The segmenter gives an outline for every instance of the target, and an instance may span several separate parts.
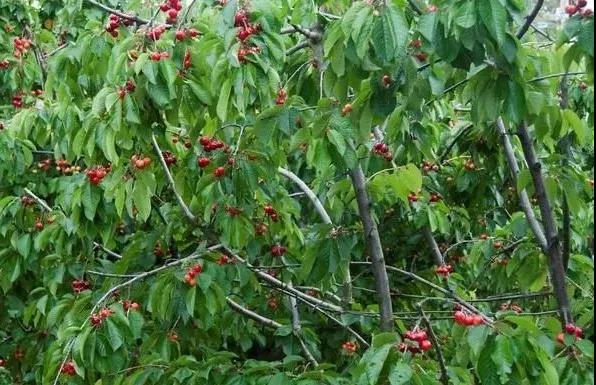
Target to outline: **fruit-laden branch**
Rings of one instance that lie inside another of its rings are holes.
[[[110,288],[94,305],[89,315],[92,316],[106,300],[113,296],[114,293],[135,283],[142,280],[155,275],[163,271],[171,268],[199,258],[207,252],[214,251],[223,247],[222,245],[214,245],[201,252],[194,253],[187,257],[171,262],[153,270],[137,274],[128,280]],[[53,383],[55,385],[58,383],[62,371],[74,346],[75,337],[72,337],[65,350],[65,356],[59,368],[58,373]],[[89,317],[81,324],[81,328],[85,326],[89,320]]]
[[[176,188],[174,180],[171,174],[168,166],[164,158],[156,139],[155,134],[152,134],[152,142],[158,156],[163,169],[170,184],[173,192],[179,205],[183,211],[185,215],[192,223],[196,223],[196,217],[192,213],[181,197]]]
[[[548,245],[544,231],[541,225],[535,215],[527,191],[517,187],[517,178],[520,172],[520,171],[512,144],[509,135],[502,118],[497,119],[497,127],[502,140],[506,157],[512,176],[512,180],[517,190],[521,208],[524,212],[528,223],[541,249],[546,253]]]
[[[524,24],[520,29],[516,35],[517,38],[520,39],[525,35],[536,18],[544,4],[544,0],[538,0],[537,3],[530,14],[526,17],[526,20]]]
[[[266,326],[275,329],[280,329],[283,325],[275,321],[258,314],[246,308],[234,301],[230,297],[226,297],[226,301],[231,308],[235,311],[257,322]]]
[[[128,14],[100,3],[94,0],[85,0],[90,4],[95,6],[111,14],[113,14],[122,18],[132,20],[136,23],[141,25],[148,24],[149,21],[138,17],[135,15]]]
[[[366,179],[361,166],[357,165],[350,173],[355,192],[361,220],[364,228],[365,240],[369,254],[372,260],[371,264],[376,286],[379,304],[380,320],[380,328],[384,331],[393,331],[394,325],[390,286],[379,233],[377,225],[373,218],[371,210],[371,204],[366,187]]]
[[[429,226],[425,226],[423,230],[424,235],[426,239],[428,245],[431,250],[436,265],[441,266],[445,264],[444,256],[442,254]]]
[[[418,305],[419,314],[422,320],[426,326],[431,341],[434,347],[441,373],[441,377],[440,378],[443,385],[449,385],[449,377],[447,368],[441,347],[439,342],[440,342],[435,333],[431,323],[424,310],[422,305]]]
[[[558,230],[553,213],[552,206],[546,191],[545,183],[542,171],[542,165],[536,155],[533,144],[528,132],[527,124],[523,123],[518,130],[518,135],[534,184],[537,199],[545,229],[547,241],[547,250],[546,254],[549,260],[549,265],[554,292],[558,305],[561,318],[564,324],[573,322],[570,306],[570,302],[566,290],[566,275],[564,267]]]
[[[439,292],[452,299],[452,300],[468,310],[476,314],[483,316],[485,323],[491,326],[494,324],[493,320],[485,315],[477,308],[467,301],[458,296],[453,292],[435,284],[413,273],[391,266],[386,266],[386,269],[389,271],[395,272],[413,279]],[[352,265],[357,266],[371,266],[373,262],[352,262]]]

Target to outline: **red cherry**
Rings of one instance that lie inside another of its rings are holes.
[[[482,316],[480,315],[474,315],[472,319],[473,319],[473,324],[474,326],[478,326],[484,324],[484,320]]]
[[[563,333],[559,333],[556,338],[557,342],[563,345],[567,342],[565,340],[566,338],[564,333]]]
[[[576,331],[576,326],[574,324],[570,323],[566,325],[565,328],[566,333],[570,335],[574,335]]]
[[[223,177],[225,174],[225,168],[223,167],[219,167],[214,170],[214,176],[218,178]]]
[[[587,0],[578,0],[577,3],[577,7],[582,8],[583,8],[588,5],[588,4]]]
[[[421,350],[425,352],[426,352],[432,349],[433,345],[432,344],[429,340],[422,340],[419,345]]]
[[[5,367],[7,363],[6,360],[2,359],[0,359],[0,367]]]
[[[284,255],[287,251],[287,248],[278,244],[271,246],[271,252],[274,257],[280,257]]]
[[[416,48],[420,48],[422,45],[422,41],[419,39],[415,39],[410,42],[410,46]]]
[[[178,11],[175,9],[170,9],[167,13],[169,18],[173,20],[175,20],[176,19],[178,15]]]
[[[186,32],[182,30],[178,30],[175,35],[176,39],[180,41],[182,41],[186,39]]]
[[[204,168],[208,167],[211,161],[210,158],[206,157],[199,157],[197,163],[198,161],[198,165],[200,168]]]
[[[583,329],[579,327],[576,327],[575,334],[575,335],[578,339],[582,339],[584,336]]]
[[[578,11],[578,7],[574,5],[569,5],[565,8],[565,12],[569,15],[571,16],[575,15]]]

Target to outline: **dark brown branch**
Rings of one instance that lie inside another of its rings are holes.
[[[441,347],[438,339],[435,333],[431,323],[421,305],[418,305],[418,309],[421,317],[428,331],[428,334],[432,343],[433,344],[439,365],[441,374],[440,379],[443,385],[449,385],[449,377],[447,368]]]
[[[570,301],[566,289],[566,275],[564,267],[558,230],[549,198],[547,194],[541,163],[537,158],[532,140],[529,135],[527,126],[524,122],[518,129],[518,135],[520,139],[526,161],[532,177],[545,231],[547,242],[547,254],[549,261],[549,268],[555,296],[557,300],[561,319],[565,324],[573,321],[570,305]]]
[[[462,128],[457,134],[450,144],[445,150],[439,159],[439,163],[443,163],[447,158],[455,146],[469,131],[473,126],[474,125],[470,124]]]
[[[434,260],[434,261],[437,266],[441,266],[445,264],[444,256],[441,252],[439,247],[433,235],[430,227],[426,226],[423,230],[425,238],[426,238],[427,244],[431,250]]]
[[[516,35],[517,39],[522,39],[523,37],[527,32],[539,13],[544,4],[544,0],[538,0],[535,6],[532,11],[526,18],[526,20],[524,24],[520,29]]]
[[[377,225],[373,218],[371,210],[371,204],[368,193],[366,190],[366,179],[362,167],[358,164],[350,173],[354,189],[359,210],[360,217],[363,225],[366,245],[372,261],[372,270],[375,280],[379,304],[380,320],[380,326],[382,331],[393,331],[394,325],[390,286],[380,237]]]
[[[85,0],[90,4],[95,6],[111,14],[113,14],[126,19],[133,20],[137,24],[143,25],[149,23],[149,21],[138,17],[135,15],[128,14],[121,11],[102,4],[95,0]]]
[[[309,43],[307,41],[303,41],[303,42],[297,44],[286,51],[286,56],[290,56],[299,51],[305,48],[309,47]]]

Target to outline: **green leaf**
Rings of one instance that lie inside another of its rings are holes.
[[[342,156],[344,155],[347,148],[347,144],[345,139],[344,138],[338,131],[334,130],[328,130],[327,135],[327,137],[331,143],[335,146],[339,154]]]
[[[494,351],[491,356],[492,359],[495,364],[502,383],[507,383],[509,376],[512,372],[512,368],[514,361],[511,345],[509,338],[503,335],[498,335],[496,338],[496,346]]]
[[[190,287],[187,292],[185,298],[186,308],[190,316],[193,316],[195,307],[196,299],[196,288],[194,287]],[[203,279],[203,277],[200,278]]]
[[[507,12],[500,0],[494,0],[490,1],[477,1],[478,8],[481,19],[491,35],[495,39],[499,45],[502,45],[505,40],[507,24]]]
[[[109,318],[106,321],[107,330],[108,330],[109,339],[110,347],[111,345],[113,351],[117,351],[123,344],[123,339],[121,334],[116,324]]]
[[[491,357],[493,353],[493,344],[488,344],[484,346],[484,347],[477,361],[476,366],[476,372],[480,380],[480,384],[485,385],[502,385],[497,374],[497,368],[493,361]]]
[[[225,121],[227,116],[228,107],[230,95],[232,87],[232,83],[230,79],[227,79],[222,86],[217,105],[217,109],[216,107],[218,117],[223,121]]]
[[[388,380],[389,378],[390,385],[406,385],[410,384],[410,379],[411,381],[413,375],[413,371],[410,366],[404,363],[396,363],[391,369],[389,373]]]
[[[370,385],[377,385],[379,378],[384,366],[389,353],[393,347],[392,345],[385,345],[377,349],[373,348],[368,350],[361,359],[359,366],[363,368],[364,372],[360,378],[360,383],[364,383]]]
[[[467,339],[469,345],[475,355],[478,355],[485,344],[487,339],[490,332],[489,328],[484,326],[475,327],[470,329]]]

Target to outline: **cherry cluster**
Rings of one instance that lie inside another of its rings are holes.
[[[274,244],[276,245],[272,245],[270,249],[271,253],[274,257],[282,257],[287,252],[287,248],[286,247],[279,244]]]
[[[167,166],[172,166],[177,164],[177,157],[169,151],[165,151],[161,153]]]
[[[96,166],[94,167],[89,169],[85,172],[89,181],[92,185],[99,185],[111,170],[111,166]]]
[[[575,337],[576,340],[580,340],[584,337],[584,333],[582,328],[577,326],[576,325],[572,323],[567,323],[569,324],[566,324],[564,329],[565,333],[560,333],[557,337],[557,341],[562,344],[565,344],[565,334],[572,336],[576,336]]]
[[[200,35],[199,31],[193,28],[189,28],[191,29],[184,29],[176,31],[175,36],[177,41],[183,41],[187,39],[188,38],[194,38]]]
[[[218,260],[217,263],[218,265],[223,266],[228,264],[233,263],[233,259],[232,259],[228,256],[224,254],[222,254]]]
[[[443,200],[443,198],[441,194],[434,192],[432,192],[429,201],[431,203],[437,203]]]
[[[189,50],[186,50],[183,61],[183,66],[184,70],[188,70],[192,65],[192,59],[191,54]]]
[[[238,60],[242,63],[247,63],[247,56],[251,54],[257,54],[261,52],[260,48],[256,46],[245,43],[253,35],[261,33],[261,26],[258,24],[250,24],[249,15],[246,9],[241,9],[236,14],[234,18],[234,25],[236,28],[240,28],[237,35],[238,40],[241,42],[241,46],[238,52]]]
[[[477,314],[470,314],[465,312],[461,310],[459,310],[454,313],[454,321],[459,325],[467,327],[479,326],[484,324],[484,319],[481,315]]]
[[[6,69],[10,66],[10,62],[6,59],[0,61],[0,70],[2,70]]]
[[[428,54],[420,50],[423,44],[422,40],[418,39],[415,39],[410,42],[409,46],[414,49],[414,57],[420,61],[421,62],[425,62],[428,58]]]
[[[225,143],[215,138],[203,136],[199,140],[199,142],[202,146],[204,151],[209,153],[220,149],[225,149],[226,147]]]
[[[85,280],[74,280],[71,284],[72,289],[75,294],[79,294],[83,292],[83,291],[90,290],[91,286],[90,282],[89,282]]]
[[[374,154],[379,156],[383,158],[387,161],[392,161],[393,159],[393,154],[389,151],[389,147],[386,143],[382,142],[377,142],[379,143],[375,143],[372,150]]]
[[[118,94],[120,99],[124,99],[124,98],[127,94],[132,93],[136,90],[136,85],[133,80],[127,80],[127,81],[123,86],[118,89]]]
[[[265,235],[268,231],[268,227],[266,224],[262,223],[258,223],[254,225],[255,233],[257,236],[261,236]]]
[[[348,341],[342,344],[342,349],[349,355],[353,355],[358,351],[358,347],[356,343]]]
[[[267,216],[274,222],[278,222],[279,220],[279,215],[277,211],[272,205],[268,204],[264,206],[264,211],[266,216]]]
[[[346,116],[350,114],[353,110],[353,106],[351,103],[347,103],[342,109],[341,112],[341,116],[345,117]]]
[[[438,266],[436,267],[435,272],[439,275],[445,278],[448,278],[455,270],[453,266],[449,264],[443,264],[445,265]]]
[[[278,92],[278,93],[277,97],[275,101],[276,105],[283,105],[286,103],[288,95],[285,89],[281,88]]]
[[[177,20],[179,12],[182,8],[182,0],[167,0],[166,2],[160,5],[160,10],[165,13],[166,13],[167,17],[167,24],[175,24]]]
[[[137,311],[140,307],[140,306],[137,302],[133,302],[129,300],[124,300],[123,299],[122,304],[124,311],[130,311],[128,310]]]
[[[165,256],[165,252],[162,246],[160,241],[157,241],[153,249],[153,253],[156,257],[161,258]]]
[[[520,306],[515,304],[510,304],[504,303],[500,305],[500,311],[504,312],[508,311],[512,311],[518,314],[519,314],[523,312],[523,310]]]
[[[105,320],[113,314],[114,314],[114,311],[108,308],[103,308],[98,312],[90,316],[90,321],[92,326],[98,328],[102,325]]]
[[[432,342],[428,338],[428,333],[424,330],[417,328],[416,329],[407,331],[404,335],[404,342],[400,343],[398,347],[399,351],[404,353],[409,352],[413,354],[417,354],[431,350],[433,346]]]
[[[39,231],[43,230],[45,226],[42,219],[39,217],[37,217],[35,221],[34,226],[37,231]]]
[[[17,109],[22,108],[24,105],[23,98],[22,94],[17,94],[12,97],[12,101],[11,102],[13,107]]]
[[[21,203],[23,207],[30,207],[34,205],[35,204],[35,200],[32,198],[26,195],[21,197]]]
[[[76,375],[76,370],[75,363],[71,360],[66,362],[62,365],[61,374],[68,376],[72,376]]]
[[[136,155],[136,154],[131,157],[131,162],[135,169],[139,170],[143,170],[150,166],[152,162],[151,158],[141,155]]]
[[[408,194],[408,201],[411,203],[415,203],[419,201],[420,199],[418,194],[414,192],[410,192],[412,193]]]
[[[160,25],[147,30],[145,33],[146,38],[150,40],[155,41],[159,40],[165,32],[166,31],[166,27],[162,25]]]
[[[5,367],[7,363],[7,361],[3,359],[0,359],[0,367]]]
[[[571,4],[569,5],[565,8],[565,12],[571,17],[577,14],[581,15],[581,17],[585,18],[589,18],[593,17],[594,12],[590,9],[584,9],[588,4],[587,0],[578,0],[575,4]]]
[[[184,282],[190,286],[196,286],[197,282],[197,277],[201,274],[202,270],[202,266],[197,264],[188,269],[184,277]]]
[[[74,166],[72,165],[64,159],[60,159],[56,161],[56,171],[66,174],[77,173],[81,171],[81,167],[79,166]]]
[[[32,44],[32,40],[22,37],[24,38],[18,38],[18,37],[14,39],[13,44],[14,51],[13,55],[15,58],[19,58],[25,55],[28,51]]]
[[[474,161],[470,159],[464,163],[464,168],[468,171],[474,171],[476,170],[476,166]]]
[[[239,208],[231,206],[226,206],[225,209],[227,213],[230,217],[237,217],[242,214],[243,210]]]
[[[267,305],[270,310],[275,311],[279,309],[280,304],[278,298],[273,295],[272,295],[268,297],[267,301]]]
[[[51,167],[51,160],[50,158],[46,158],[46,159],[41,160],[37,165],[40,170],[45,171],[49,171],[49,170]]]
[[[41,89],[35,89],[31,91],[31,95],[35,97],[39,97],[43,95],[43,90]]]
[[[425,160],[421,165],[421,170],[422,168],[423,172],[427,173],[432,171],[437,172],[440,170],[440,166],[438,164]]]
[[[168,59],[170,56],[169,52],[165,51],[155,51],[151,53],[150,58],[152,61],[157,62]]]
[[[118,37],[119,33],[118,28],[119,30],[120,25],[129,26],[134,25],[134,19],[130,18],[122,18],[119,16],[114,14],[110,14],[108,21],[108,23],[105,27],[105,31],[115,38]]]
[[[388,75],[384,75],[382,79],[382,81],[383,85],[387,88],[388,87],[393,83],[393,79]]]
[[[187,150],[188,149],[192,148],[192,143],[190,139],[191,138],[186,137],[185,139],[184,137],[184,146]],[[178,134],[174,134],[172,138],[172,143],[174,144],[178,144],[180,140],[180,136]]]

